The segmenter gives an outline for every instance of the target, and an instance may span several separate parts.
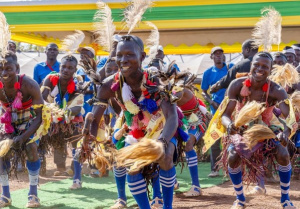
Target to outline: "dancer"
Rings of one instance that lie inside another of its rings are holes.
[[[268,80],[272,67],[272,58],[270,54],[266,52],[260,52],[254,56],[249,77],[240,78],[232,82],[228,90],[228,97],[224,100],[219,109],[213,123],[218,123],[221,119],[223,131],[227,127],[227,136],[223,141],[224,152],[223,150],[222,160],[224,168],[229,175],[236,191],[237,199],[231,208],[245,208],[245,197],[243,191],[243,186],[242,181],[251,182],[257,182],[256,176],[263,174],[265,170],[263,158],[271,159],[275,158],[278,164],[278,170],[280,179],[281,191],[281,203],[284,208],[295,208],[289,198],[289,189],[291,174],[291,166],[288,151],[286,147],[289,139],[295,132],[295,119],[293,109],[289,107],[290,102],[287,98],[286,92],[275,83]],[[283,115],[286,119],[283,125],[283,129],[276,127],[274,131],[277,135],[278,141],[273,139],[256,144],[252,149],[248,148],[245,144],[244,134],[247,127],[251,127],[255,124],[263,124],[274,129],[270,119],[274,115],[272,114],[273,108],[277,104]],[[235,109],[238,111],[245,105],[252,101],[256,101],[262,105],[264,109],[261,108],[260,114],[254,113],[251,118],[252,120],[244,126],[237,127],[233,114]]]
[[[100,88],[97,96],[99,101],[98,106],[94,107],[93,111],[95,118],[91,127],[91,134],[96,136],[99,122],[108,103],[108,99],[115,98],[124,112],[126,122],[129,126],[130,131],[127,138],[127,144],[131,144],[145,136],[154,134],[152,138],[158,138],[158,142],[164,145],[165,153],[159,161],[160,169],[159,174],[163,192],[164,208],[172,208],[173,194],[173,190],[176,174],[175,168],[173,164],[173,155],[177,142],[173,137],[177,128],[177,115],[175,105],[170,104],[170,102],[163,99],[159,100],[162,102],[156,102],[152,99],[155,93],[151,95],[144,86],[148,84],[154,87],[160,82],[155,79],[156,84],[150,80],[150,75],[141,69],[141,64],[145,56],[145,54],[142,40],[135,36],[127,35],[123,36],[117,47],[117,63],[120,69],[120,73],[118,73],[113,77],[107,79]],[[128,184],[132,193],[140,208],[150,208],[148,201],[146,190],[146,183],[142,174],[139,172],[127,175]],[[150,118],[155,121],[150,124],[156,126],[149,129]],[[137,101],[143,101],[149,103],[138,104]],[[163,118],[165,118],[165,125],[162,127]]]
[[[78,129],[80,129],[83,122],[83,118],[82,115],[84,114],[83,103],[84,99],[82,94],[77,92],[76,81],[74,75],[77,69],[77,59],[71,55],[66,55],[61,60],[60,74],[51,74],[45,78],[45,80],[41,89],[44,100],[49,103],[52,110],[52,119],[50,137],[47,143],[56,150],[60,149],[65,150],[66,144],[67,143],[66,138],[68,138],[78,134]],[[74,158],[77,141],[72,142],[72,151],[74,166],[74,171],[73,184],[69,189],[78,189],[82,187],[81,176],[81,164]],[[57,167],[58,171],[64,172],[65,167],[61,167]],[[66,158],[60,160],[63,166],[65,165]]]
[[[37,149],[39,142],[39,138],[41,135],[43,127],[41,126],[42,118],[43,100],[39,89],[39,85],[32,79],[24,75],[18,75],[19,70],[19,66],[16,55],[12,52],[7,52],[2,58],[0,65],[0,72],[1,76],[0,87],[0,100],[2,104],[1,129],[1,140],[3,140],[7,137],[13,139],[13,143],[12,145],[16,159],[12,162],[18,163],[22,152],[25,151],[27,158],[26,166],[28,171],[30,188],[28,195],[28,202],[26,207],[30,208],[39,207],[41,202],[37,196],[37,187],[40,168],[41,164],[38,155]],[[5,207],[11,205],[12,202],[10,194],[9,185],[8,174],[11,167],[10,162],[9,155],[0,158],[1,167],[0,165],[0,176],[2,187],[2,195],[0,201],[0,207]]]

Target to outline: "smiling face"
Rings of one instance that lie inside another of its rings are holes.
[[[272,62],[269,58],[260,56],[255,56],[253,59],[251,66],[251,70],[250,71],[252,76],[254,80],[258,82],[262,81],[266,81],[268,76],[269,76],[272,68]]]
[[[120,70],[124,76],[128,76],[138,71],[141,67],[142,61],[144,60],[145,56],[145,52],[143,52],[135,42],[131,40],[130,41],[126,40],[128,41],[121,41],[118,43],[116,55],[117,61],[117,65],[119,66]]]
[[[65,80],[69,80],[73,78],[73,76],[77,69],[77,62],[74,60],[64,59],[64,57],[61,61],[60,70],[60,77]]]
[[[0,71],[1,81],[4,83],[13,83],[16,81],[18,72],[19,72],[19,65],[16,58],[15,59],[11,56],[6,56],[5,60],[2,61],[1,59],[0,64]],[[4,61],[6,62],[3,62]]]

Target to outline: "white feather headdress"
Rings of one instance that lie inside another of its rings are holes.
[[[9,26],[6,19],[5,15],[1,12],[0,13],[0,44],[1,56],[4,58],[8,51],[8,43],[11,38],[11,33],[9,29]]]
[[[149,47],[149,58],[150,60],[154,59],[157,53],[159,44],[159,32],[157,27],[156,26],[156,25],[151,22],[147,21],[146,24],[151,27],[153,28],[150,35],[146,41],[146,45],[148,49]]]
[[[281,24],[282,18],[279,12],[274,9],[275,8],[269,7],[271,8],[264,8],[261,12],[262,16],[258,22],[257,22],[253,31],[252,36],[254,40],[254,44],[253,45],[257,47],[262,46],[264,51],[270,51],[272,48],[272,44],[274,44],[279,45],[281,41]]]
[[[124,14],[124,20],[129,30],[128,29],[128,34],[130,34],[130,33],[141,20],[143,15],[147,9],[148,8],[152,6],[152,1],[150,0],[132,0],[131,5],[125,9]]]
[[[75,52],[76,52],[80,45],[83,41],[85,37],[85,35],[82,31],[78,30],[75,30],[75,33],[71,35],[66,36],[64,40],[62,42],[62,50],[64,51],[68,51],[69,55],[70,55]]]
[[[116,28],[113,22],[111,11],[111,10],[106,3],[99,1],[97,2],[98,10],[94,16],[94,21],[95,21],[93,25],[95,29],[94,32],[98,37],[97,37],[96,41],[99,45],[103,47],[103,50],[109,52],[112,50],[113,40],[113,36],[115,32]]]

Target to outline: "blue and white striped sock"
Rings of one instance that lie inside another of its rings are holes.
[[[232,168],[228,166],[228,169],[229,175],[233,184],[234,188],[236,192],[237,199],[241,202],[238,203],[243,206],[244,206],[245,202],[245,197],[243,191],[242,174],[241,168],[240,166],[236,168]]]
[[[37,187],[39,180],[39,173],[41,165],[40,159],[36,160],[38,161],[32,162],[27,161],[26,163],[29,175],[30,190],[29,191],[28,195],[33,195],[37,196]]]
[[[140,172],[139,174],[133,175],[127,175],[127,180],[129,188],[138,205],[140,209],[150,209],[150,206],[147,194],[147,186],[142,174]]]
[[[198,160],[197,155],[195,151],[196,150],[190,150],[192,151],[186,152],[186,157],[190,173],[190,174],[192,181],[192,185],[194,185],[198,187],[200,187],[198,175]]]
[[[123,199],[121,200],[127,201],[125,190],[126,178],[126,168],[124,167],[116,168],[115,166],[113,169],[115,179],[117,186],[118,194],[118,198]]]
[[[174,185],[176,180],[176,173],[175,166],[172,166],[174,167],[167,171],[160,169],[160,174],[159,179],[160,177],[160,182],[162,186],[163,199],[164,203],[163,209],[170,209],[172,208],[173,196]]]
[[[152,199],[155,199],[156,197],[160,199],[162,199],[162,193],[161,195],[160,185],[158,172],[154,173],[153,175],[156,177],[152,178],[153,195]]]
[[[290,162],[287,166],[283,166],[278,164],[278,168],[277,169],[279,173],[280,180],[281,194],[281,203],[285,202],[286,200],[290,200],[289,195],[290,182],[292,170]]]
[[[74,183],[78,182],[76,180],[78,179],[81,183],[81,174],[82,166],[75,158],[76,149],[74,148],[73,147],[72,152],[74,166],[74,170],[73,183]]]

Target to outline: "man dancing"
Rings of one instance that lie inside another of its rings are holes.
[[[0,100],[2,104],[1,126],[1,140],[5,139],[6,137],[13,138],[13,149],[18,157],[23,150],[25,150],[27,157],[27,161],[26,166],[28,170],[30,186],[28,197],[28,202],[26,207],[30,208],[39,207],[41,202],[37,196],[37,187],[40,168],[40,161],[38,155],[37,149],[41,132],[37,135],[36,133],[42,122],[42,118],[43,100],[39,89],[39,85],[32,79],[24,75],[17,75],[20,69],[16,55],[12,52],[8,52],[2,59],[0,63],[0,73],[1,77],[0,86]],[[7,155],[0,159],[0,176],[2,187],[2,193],[0,201],[0,207],[5,207],[11,205],[12,200],[11,199],[9,187],[8,173],[10,169],[10,159],[8,159],[9,153]],[[18,159],[13,161],[18,163]]]
[[[284,209],[288,209],[295,208],[289,198],[289,190],[291,174],[291,165],[288,151],[286,147],[291,133],[295,131],[295,121],[293,109],[287,104],[290,104],[284,89],[268,79],[272,66],[273,61],[271,55],[266,52],[260,52],[254,56],[249,77],[240,78],[232,82],[228,90],[228,96],[220,106],[219,111],[218,120],[222,120],[222,126],[227,127],[228,137],[223,141],[224,149],[224,153],[221,160],[222,160],[234,186],[236,192],[237,198],[232,208],[245,208],[245,197],[243,191],[242,177],[244,176],[244,180],[252,181],[256,181],[256,176],[264,172],[263,157],[270,157],[274,156],[278,164],[278,170],[280,179],[281,193],[281,203]],[[277,134],[278,141],[270,140],[267,142],[260,142],[251,149],[246,147],[242,129],[246,129],[254,124],[264,124],[272,129],[270,119],[273,117],[273,107],[277,104],[283,115],[286,119],[283,131],[278,128],[274,130]],[[233,119],[232,121],[234,110],[238,111],[247,103],[245,102],[256,101],[263,104],[266,108],[258,118],[241,128],[236,127]],[[247,164],[247,170],[244,168]]]
[[[160,171],[159,170],[160,182],[162,185],[164,208],[172,208],[173,194],[173,189],[176,176],[176,172],[173,163],[173,156],[177,142],[173,137],[177,129],[178,121],[176,110],[176,106],[171,104],[170,102],[162,98],[158,98],[159,94],[155,94],[157,101],[154,98],[154,94],[149,93],[145,86],[150,85],[154,87],[158,84],[158,80],[151,81],[149,74],[141,69],[141,65],[146,55],[144,51],[144,46],[142,40],[135,36],[127,35],[122,37],[121,41],[118,43],[116,56],[118,65],[120,70],[116,75],[105,80],[103,84],[99,89],[97,97],[99,101],[93,109],[93,113],[95,118],[91,126],[91,135],[97,136],[98,125],[107,106],[109,98],[115,98],[124,112],[126,122],[130,130],[125,141],[127,145],[137,142],[143,137],[152,134],[158,138],[158,142],[164,144],[165,152],[159,161]],[[141,209],[150,209],[147,194],[146,183],[142,174],[139,172],[127,175],[127,179],[130,190],[136,201]],[[158,127],[147,130],[150,120],[159,120],[161,125],[165,120],[165,124]]]
[[[76,86],[76,82],[74,75],[77,69],[77,60],[74,56],[68,55],[63,57],[61,61],[61,65],[59,74],[51,74],[45,78],[45,80],[41,89],[44,100],[49,103],[54,104],[52,110],[52,121],[53,121],[51,125],[53,130],[50,134],[49,144],[57,149],[65,150],[66,143],[65,139],[73,136],[78,134],[78,130],[81,126],[83,121],[82,115],[84,114],[83,105],[84,97],[83,99],[83,94],[77,92]],[[81,188],[81,166],[79,162],[74,158],[73,158],[74,166],[74,178],[73,184],[69,189],[77,189]],[[62,166],[57,168],[59,172],[64,172],[65,166],[66,157],[60,160]],[[75,151],[77,140],[72,143],[72,153],[73,157],[75,156]],[[56,108],[55,112],[53,110]]]

